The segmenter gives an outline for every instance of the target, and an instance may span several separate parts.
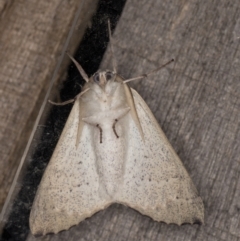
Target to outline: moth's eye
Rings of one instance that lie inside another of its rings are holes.
[[[113,73],[109,71],[105,73],[106,80],[108,81],[112,79],[113,77]]]
[[[99,73],[95,73],[93,77],[94,82],[99,83],[100,80]]]

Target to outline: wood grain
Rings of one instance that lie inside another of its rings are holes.
[[[0,209],[1,209],[19,164],[34,123],[49,85],[51,77],[56,66],[72,22],[76,12],[81,2],[74,0],[35,1],[2,1],[0,5],[1,16],[0,29],[0,51],[1,55],[0,62],[0,101],[1,105],[0,122],[0,151],[1,155],[0,166]],[[78,34],[77,41],[79,41],[87,23],[87,19],[93,12],[96,4],[91,6],[90,10],[85,15],[78,24],[79,29]],[[76,38],[72,40],[72,49],[76,48],[77,43]],[[64,72],[59,71],[59,77]],[[94,3],[94,1],[89,1],[88,4]]]

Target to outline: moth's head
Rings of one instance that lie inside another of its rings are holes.
[[[89,82],[85,86],[91,89],[100,94],[105,93],[108,95],[109,94],[113,93],[119,85],[120,84],[122,84],[123,80],[123,78],[114,72],[109,70],[105,70],[105,71],[100,70],[98,71],[90,77]]]
[[[84,86],[83,91],[89,89],[89,94],[86,93],[88,96],[93,95],[94,95],[101,99],[104,96],[109,97],[113,97],[114,93],[116,93],[116,90],[122,87],[123,89],[123,78],[117,74],[113,71],[107,70],[101,71],[103,70],[99,70],[89,78],[89,80]],[[95,98],[93,97],[89,97],[93,99]],[[83,95],[86,96],[85,94]]]
[[[117,76],[116,73],[113,72],[109,70],[105,70],[107,71],[98,71],[90,78],[90,82],[91,82],[98,85],[103,88],[108,84],[108,83],[113,82],[115,81]]]

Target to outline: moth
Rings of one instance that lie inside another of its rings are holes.
[[[126,80],[117,74],[115,64],[113,71],[99,71],[89,78],[78,62],[70,56],[86,82],[81,93],[75,98],[75,102],[63,131],[42,179],[33,204],[30,216],[30,230],[35,235],[44,235],[48,233],[56,233],[69,228],[114,203],[118,203],[128,206],[153,219],[160,222],[173,223],[180,225],[184,223],[203,223],[204,217],[204,208],[203,203],[192,181],[179,158],[171,146],[148,106],[137,92],[126,84],[131,80],[142,78],[146,75]],[[111,41],[110,23],[108,23],[111,48],[113,53]]]

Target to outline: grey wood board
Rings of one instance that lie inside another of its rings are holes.
[[[131,84],[143,97],[153,112],[171,143],[183,162],[204,201],[205,207],[205,224],[201,226],[195,225],[178,226],[155,222],[149,218],[129,208],[119,205],[114,205],[105,210],[98,213],[69,230],[56,235],[45,236],[42,240],[127,240],[132,241],[139,240],[211,240],[240,240],[240,181],[239,177],[240,131],[240,49],[239,18],[240,14],[239,1],[229,1],[225,0],[213,1],[180,1],[130,0],[126,3],[124,11],[114,34],[115,55],[118,63],[118,72],[125,77],[136,76],[158,67],[163,63],[174,57],[176,63],[141,81],[136,81]],[[101,67],[112,69],[109,53],[107,53]],[[32,236],[27,240],[36,240]]]
[[[0,164],[0,210],[1,210],[11,185],[33,127],[35,120],[47,91],[50,81],[59,59],[70,27],[76,12],[81,1],[77,0],[65,1],[60,0],[48,1],[14,1],[0,1],[0,13],[1,17],[0,28],[0,103],[1,107],[0,120],[0,151],[1,155]],[[84,14],[78,23],[78,30],[77,39],[80,40],[88,20],[96,8],[96,0],[93,0],[84,5],[83,10]],[[70,50],[75,49],[77,44],[76,40],[72,38]],[[59,72],[59,77],[63,74],[63,66]],[[61,65],[67,66],[67,61]]]

